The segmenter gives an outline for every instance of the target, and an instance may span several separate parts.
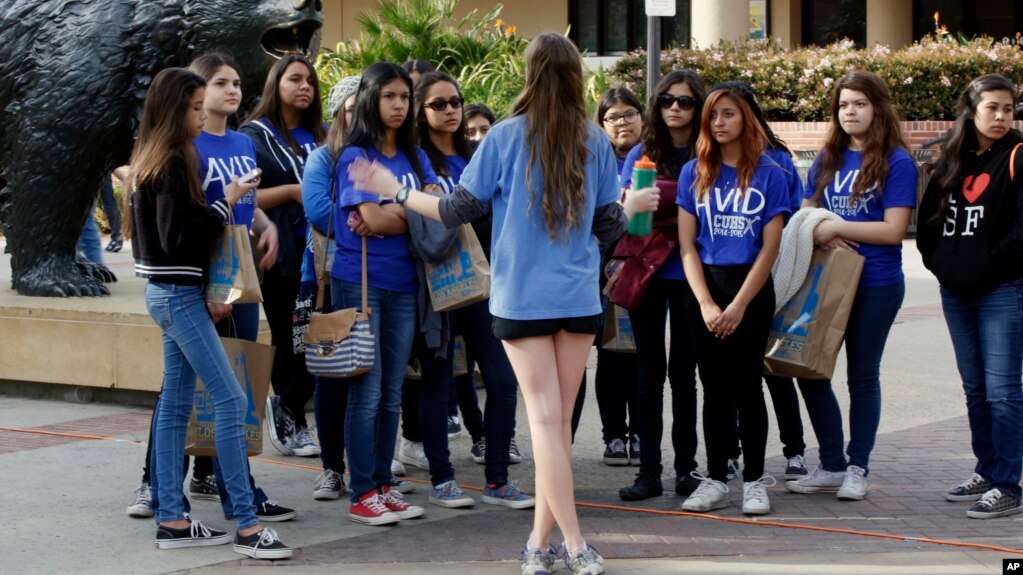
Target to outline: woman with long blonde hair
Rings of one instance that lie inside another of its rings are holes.
[[[360,188],[386,197],[452,227],[472,220],[493,207],[491,311],[494,335],[502,341],[522,391],[528,415],[536,467],[536,506],[533,529],[523,550],[522,572],[526,575],[551,573],[558,552],[548,541],[555,522],[566,539],[563,543],[565,563],[575,575],[604,573],[603,560],[582,536],[574,504],[571,458],[571,415],[601,312],[598,287],[599,257],[597,240],[610,241],[623,234],[628,216],[637,211],[654,211],[658,197],[656,187],[636,191],[620,206],[615,157],[607,136],[586,118],[580,55],[574,45],[563,36],[546,32],[532,40],[526,52],[526,85],[512,109],[511,117],[494,126],[464,171],[454,193],[442,198],[404,187],[380,164],[358,161],[349,172]]]

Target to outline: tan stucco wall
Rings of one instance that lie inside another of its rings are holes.
[[[867,0],[867,24],[866,45],[869,47],[880,44],[896,49],[908,46],[913,43],[913,13],[912,2],[906,1],[876,0]]]
[[[506,2],[500,16],[507,25],[515,25],[519,35],[529,38],[542,31],[566,32],[568,25],[568,0],[515,0]],[[371,10],[375,4],[375,0],[323,0],[324,24],[322,46],[333,49],[339,41],[358,39],[359,27],[355,16],[360,12]],[[485,12],[494,6],[495,2],[463,0],[458,5],[458,15],[462,15],[475,8]]]

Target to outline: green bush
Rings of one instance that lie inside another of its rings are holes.
[[[716,48],[697,50],[673,47],[661,53],[662,74],[673,70],[692,69],[700,73],[709,88],[720,81],[739,80],[749,82],[757,90],[761,105],[770,120],[822,121],[829,119],[831,91],[834,81],[850,70],[861,69],[872,71],[888,83],[896,106],[904,120],[936,120],[953,118],[956,98],[970,80],[985,73],[1000,73],[1011,79],[1023,78],[1023,54],[1018,39],[1003,39],[1000,43],[986,37],[956,41],[945,35],[939,38],[927,37],[906,49],[893,50],[881,45],[866,49],[854,49],[852,41],[847,40],[824,47],[806,47],[787,51],[775,41],[765,39],[719,44]],[[612,84],[626,86],[644,98],[646,78],[646,52],[636,51],[622,58],[610,72]]]
[[[339,42],[335,50],[323,49],[317,58],[316,65],[324,94],[342,77],[360,74],[364,68],[377,61],[388,61],[400,64],[411,59],[424,58],[458,80],[467,102],[484,102],[499,115],[504,114],[524,84],[524,53],[527,42],[515,34],[515,26],[506,25],[498,16],[503,8],[499,3],[486,13],[475,9],[459,19],[453,16],[459,0],[378,0],[373,10],[357,15],[361,30],[359,41]]]

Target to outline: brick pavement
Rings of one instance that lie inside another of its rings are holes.
[[[147,410],[141,411],[85,418],[32,428],[34,430],[64,434],[100,437],[117,437],[129,434],[147,436],[152,412]],[[87,439],[54,435],[35,434],[0,430],[0,454],[11,453],[79,442]]]
[[[755,555],[808,552],[867,553],[899,551],[936,551],[944,548],[912,539],[929,538],[1023,549],[1023,516],[984,521],[965,518],[968,504],[945,502],[941,493],[973,472],[965,416],[880,436],[872,459],[869,498],[860,502],[840,502],[831,494],[800,495],[787,492],[781,484],[770,490],[774,512],[759,521],[873,532],[911,538],[898,540],[750,524],[729,523],[704,517],[661,516],[602,509],[580,508],[580,520],[589,540],[608,558],[641,558]],[[405,522],[401,525],[352,538],[304,547],[292,564],[463,561],[489,561],[513,559],[531,528],[532,513],[490,510],[427,523]],[[578,492],[579,501],[606,504],[620,504],[614,488]],[[744,518],[740,512],[741,490],[737,481],[731,482],[733,507],[716,512],[723,518]],[[677,511],[680,500],[672,494],[634,506]],[[768,469],[780,470],[785,462],[779,457],[768,460]],[[816,459],[815,451],[808,454],[811,461]]]

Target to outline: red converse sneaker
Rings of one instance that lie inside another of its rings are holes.
[[[400,522],[401,517],[397,514],[391,511],[384,503],[383,495],[374,490],[362,495],[357,502],[350,504],[348,515],[350,520],[355,522],[373,526],[395,524]]]
[[[425,511],[422,507],[405,502],[401,493],[396,490],[391,489],[387,484],[380,487],[380,496],[381,500],[388,510],[395,514],[401,519],[407,519],[416,518],[424,515]]]

